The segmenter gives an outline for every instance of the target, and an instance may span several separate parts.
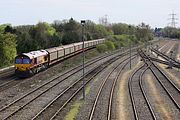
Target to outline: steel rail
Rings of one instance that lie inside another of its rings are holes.
[[[153,112],[152,105],[150,103],[150,102],[146,94],[145,88],[144,88],[142,83],[143,77],[143,76],[145,73],[149,68],[149,65],[141,74],[139,77],[139,85],[144,97],[150,111],[151,115],[153,119],[153,120],[157,120],[157,118],[154,111]]]
[[[74,70],[78,69],[80,67],[80,70],[78,70],[72,73],[63,79],[64,80],[59,81],[59,83],[68,78],[74,74],[80,71],[81,69],[82,71],[82,65],[80,65],[78,66],[77,66],[71,69],[60,75],[59,75],[51,80],[34,89],[29,92],[25,94],[19,98],[12,102],[0,109],[0,112],[4,110],[20,100],[24,98],[34,92],[48,84],[52,82],[65,75],[73,71]],[[89,61],[85,64],[88,64],[84,67],[87,67],[92,64],[100,60],[101,59],[103,59],[109,56],[104,56],[102,57],[101,57],[97,59],[94,60],[96,61]],[[122,53],[121,55],[123,55]]]
[[[151,70],[153,74],[156,78],[165,91],[168,95],[174,104],[177,108],[177,110],[178,108],[180,112],[180,107],[178,103],[174,98],[172,95],[162,82],[158,76],[157,73],[156,74],[152,68],[151,66],[150,69]]]
[[[100,87],[96,96],[95,103],[94,101],[93,107],[90,114],[89,120],[92,120],[93,118],[93,117],[97,104],[99,98],[103,88],[105,84],[110,76],[121,64],[127,60],[129,59],[127,59],[123,61],[116,66],[106,77],[102,83]],[[107,119],[110,119],[111,113],[112,98],[113,93],[112,93],[110,93],[109,106],[108,104],[109,108],[108,106],[108,112]],[[118,78],[120,74],[120,71],[114,80],[113,85],[115,88],[115,83],[117,82],[115,82]],[[124,64],[126,65],[130,62],[128,61],[128,62]],[[111,92],[114,90],[112,89],[111,89]],[[121,71],[124,69],[119,70]],[[123,68],[125,67],[124,65]]]
[[[10,117],[22,109],[33,101],[40,96],[54,87],[59,84],[63,81],[68,78],[72,75],[73,75],[73,73],[71,74],[70,75],[66,77],[62,80],[52,86],[41,93],[29,101],[25,104],[21,106],[16,110],[4,118],[4,120]],[[8,105],[1,109],[1,111],[6,109],[8,107],[12,105],[20,100],[21,100],[21,98],[18,99],[14,101]],[[39,89],[46,85],[46,83],[42,85],[43,86],[38,87],[38,90]],[[119,55],[115,57],[114,56],[114,60],[116,58],[118,58],[122,55]],[[36,91],[37,89],[37,88],[35,89],[29,93],[31,94],[31,93]],[[29,95],[30,94],[25,94],[22,99],[24,98],[25,97]],[[81,69],[75,72],[75,73],[81,70],[82,68]],[[113,57],[112,59],[111,59],[108,61],[113,60]],[[99,66],[101,66],[100,64]],[[87,72],[86,74],[88,74]],[[90,64],[91,66],[91,63]],[[102,64],[103,66],[103,63]]]
[[[164,75],[166,74],[162,72],[150,59],[142,50],[141,53],[142,51],[142,55],[143,53],[145,58],[146,56],[147,60],[151,63],[150,69],[153,74],[163,88],[167,94],[174,104],[179,111],[180,111],[180,107],[178,103],[174,98],[173,96],[166,87],[163,83],[158,76],[156,72],[153,71],[155,70],[151,67],[154,67],[157,71],[158,69],[159,74],[160,72],[162,76],[166,79],[169,84],[170,82],[170,84],[174,89],[175,90],[179,93],[180,93],[180,91],[178,87],[166,76],[168,75]]]
[[[129,62],[127,62],[118,73],[118,74],[115,79],[113,83],[113,84],[110,95],[109,101],[108,114],[107,120],[111,120],[111,115],[112,111],[111,113],[112,107],[113,95],[115,88],[115,86],[120,75],[122,71],[126,66]],[[134,57],[132,58],[130,59],[132,59],[136,58]]]
[[[56,101],[61,97],[63,96],[61,95],[63,95],[68,91],[74,87],[72,86],[74,86],[80,82],[82,81],[82,76],[81,78],[71,85],[60,94],[47,105],[39,112],[31,119],[34,120],[36,119],[47,109]],[[85,86],[82,86],[77,89],[79,90],[76,90],[72,96],[67,100],[66,101],[56,112],[53,116],[54,117],[51,117],[52,120],[55,116],[56,118],[56,116],[69,102],[69,101],[73,100],[71,99],[75,97],[74,96],[78,93],[79,93],[79,91]],[[103,69],[99,71],[89,79],[86,81],[85,85],[93,79],[97,74],[103,70]],[[115,60],[120,59],[118,58],[114,60],[111,62],[117,61]],[[101,66],[103,65],[99,65],[99,66],[94,69],[96,69],[100,66]],[[91,72],[95,71],[96,70],[92,70]],[[105,67],[109,66],[107,65],[108,66],[103,66]],[[87,73],[85,76],[88,75]]]
[[[128,81],[128,85],[129,93],[132,105],[133,109],[134,116],[135,120],[139,120],[139,117],[137,116],[139,116],[137,112],[137,108],[136,107],[134,98],[133,94],[132,85],[132,80],[136,73],[140,70],[146,65],[144,64],[140,66],[137,70],[133,72]]]

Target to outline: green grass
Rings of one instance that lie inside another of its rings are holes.
[[[91,87],[89,86],[87,86],[85,90],[85,94],[87,95],[90,91]]]
[[[80,108],[82,105],[84,101],[82,100],[83,96],[81,95],[80,97],[81,99],[74,102],[73,105],[72,105],[70,110],[66,115],[64,120],[75,120],[75,118],[76,118]],[[90,91],[91,87],[89,86],[88,85],[85,89],[85,94],[87,95]]]
[[[74,120],[76,117],[78,113],[79,109],[81,106],[83,102],[84,101],[76,101],[71,107],[71,108],[67,115],[66,115],[64,120]]]

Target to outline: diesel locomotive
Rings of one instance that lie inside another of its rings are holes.
[[[43,50],[34,51],[27,53],[23,53],[16,56],[15,61],[15,74],[19,77],[24,77],[35,74],[42,70],[47,69],[49,66],[50,65],[74,55],[79,53],[83,51],[83,42],[78,42],[80,43],[75,43],[63,46],[56,47]],[[105,39],[98,39],[96,40],[86,41],[85,40],[84,45],[85,51],[94,47],[98,44],[105,42]]]

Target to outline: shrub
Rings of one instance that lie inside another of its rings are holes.
[[[98,51],[98,52],[102,53],[107,51],[108,49],[107,45],[105,44],[100,44],[96,46],[96,47]]]
[[[115,50],[115,46],[113,42],[111,41],[106,41],[105,44],[107,46],[108,50]]]

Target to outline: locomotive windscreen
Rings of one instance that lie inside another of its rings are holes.
[[[16,56],[15,63],[16,64],[30,64],[30,60],[31,61],[27,56],[18,56],[17,58]]]

